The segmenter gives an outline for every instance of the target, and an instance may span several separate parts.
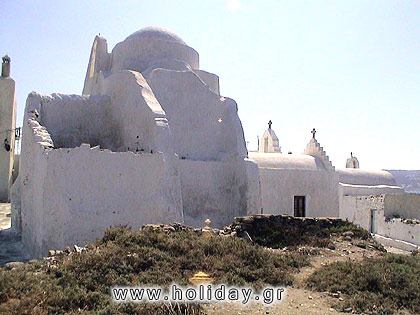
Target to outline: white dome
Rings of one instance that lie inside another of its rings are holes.
[[[345,184],[358,185],[375,186],[379,185],[396,186],[397,184],[392,174],[386,171],[380,170],[368,170],[352,168],[347,168],[345,169],[337,169],[339,176],[339,182]]]
[[[249,158],[253,160],[257,163],[259,168],[284,169],[309,170],[327,170],[321,160],[315,157],[309,155],[299,154],[292,154],[270,153],[249,152]]]
[[[139,40],[144,41],[157,40],[161,40],[175,42],[180,44],[187,45],[186,44],[179,36],[172,32],[168,30],[162,28],[156,27],[146,27],[135,32],[126,38],[126,40]]]
[[[112,72],[123,70],[132,70],[142,72],[150,68],[155,65],[173,65],[175,60],[184,63],[194,69],[199,69],[199,57],[197,52],[186,44],[179,36],[167,30],[153,27],[147,27],[132,34],[123,41],[117,44],[112,51],[112,63],[111,67]]]

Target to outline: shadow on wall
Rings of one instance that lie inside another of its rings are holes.
[[[119,134],[119,129],[112,117],[111,104],[111,99],[107,96],[85,96],[71,95],[53,94],[50,96],[45,96],[40,99],[40,122],[48,131],[54,143],[54,148],[74,148],[79,146],[83,143],[88,143],[93,147],[98,145],[103,149],[109,149],[113,151],[118,151],[121,141]]]

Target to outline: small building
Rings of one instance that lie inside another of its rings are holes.
[[[360,169],[358,159],[351,154],[350,158],[346,161],[347,169],[336,169],[333,165],[325,151],[316,138],[316,130],[313,128],[311,139],[304,150],[303,154],[283,154],[279,152],[267,151],[259,149],[258,152],[250,152],[249,157],[257,163],[260,174],[261,195],[262,203],[262,213],[271,214],[286,214],[298,216],[325,217],[339,217],[344,196],[367,196],[377,194],[404,194],[403,188],[398,186],[391,173],[383,170],[368,170]],[[275,134],[270,120],[269,127],[263,135]]]
[[[338,175],[324,150],[317,141],[315,135],[317,131],[313,130],[311,138],[303,154],[283,154],[280,152],[249,152],[249,157],[257,163],[259,169],[260,177],[262,208],[262,213],[267,214],[285,214],[304,217],[339,217]],[[270,125],[263,135],[270,134],[275,134]]]

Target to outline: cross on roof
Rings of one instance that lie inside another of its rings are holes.
[[[271,129],[272,122],[270,119],[268,123],[269,129]]]
[[[314,127],[311,132],[313,136],[314,140],[315,138],[316,130]]]

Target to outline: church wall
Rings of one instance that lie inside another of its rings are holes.
[[[194,70],[194,73],[196,73],[204,83],[208,86],[211,91],[219,95],[220,95],[219,81],[219,77],[215,74],[202,70]]]
[[[294,215],[294,196],[306,196],[306,216],[311,217],[338,217],[339,213],[338,188],[338,178],[335,172],[288,169],[281,169],[259,168],[262,197],[263,214],[283,214]]]
[[[220,160],[226,156],[232,154],[246,157],[246,149],[242,126],[237,113],[237,103],[231,99],[221,97],[209,89],[194,72],[183,72],[160,69],[156,69],[149,76],[148,81],[156,97],[166,113],[174,139],[174,148],[179,157],[194,160]]]
[[[225,161],[202,161],[180,160],[178,164],[181,178],[182,194],[185,224],[199,227],[203,227],[203,221],[208,218],[213,222],[212,227],[221,227],[231,223],[234,217],[247,215],[247,211],[248,207],[260,207],[258,195],[256,189],[258,189],[258,179],[254,163],[249,161],[244,161],[234,159]]]
[[[44,255],[49,248],[60,248],[101,237],[106,228],[117,225],[127,225],[138,227],[147,223],[170,223],[174,221],[183,222],[180,180],[173,163],[175,155],[167,152],[161,153],[157,151],[153,153],[113,152],[109,150],[102,150],[98,147],[91,148],[89,144],[83,144],[79,147],[54,149],[53,141],[47,129],[38,122],[42,119],[42,97],[38,94],[32,93],[28,98],[25,112],[20,169],[17,183],[21,187],[15,191],[21,196],[15,196],[13,208],[14,226],[19,230],[20,221],[22,240],[32,256]],[[156,125],[161,124],[159,128],[167,131],[167,124],[152,120]]]
[[[131,71],[121,71],[102,79],[94,89],[94,94],[108,95],[111,99],[110,112],[116,127],[111,131],[118,134],[119,142],[115,151],[165,152],[172,149],[171,137],[166,119],[165,113],[150,88],[146,81],[140,73]]]
[[[22,136],[21,157],[19,175],[14,186],[20,185],[20,189],[14,187],[13,191],[17,193],[12,195],[12,227],[17,232],[22,232],[22,242],[29,251],[36,252],[42,241],[45,215],[44,217],[44,185],[47,168],[47,158],[44,152],[53,146],[51,138],[46,129],[35,120],[29,112],[40,108],[39,95],[31,94],[27,100],[25,116],[23,125]]]
[[[358,225],[367,230],[370,230],[371,224],[371,209],[375,209],[383,211],[384,205],[383,195],[372,195],[370,196],[344,196],[340,209],[340,218],[344,220],[348,220]]]
[[[261,186],[260,181],[260,175],[258,165],[253,161],[245,158],[245,163],[248,188],[247,191],[247,215],[261,214],[262,212]]]
[[[113,120],[111,114],[111,105],[110,98],[106,96],[94,96],[90,97],[75,95],[53,94],[50,96],[38,96],[40,105],[39,112],[41,124],[46,127],[51,136],[56,148],[73,148],[79,146],[83,143],[88,143],[93,146],[100,145],[102,148],[115,149],[120,141],[118,138],[117,126]]]
[[[165,173],[166,166],[163,154],[135,154],[131,152],[113,152],[90,147],[86,144],[78,148],[50,150],[38,156],[43,160],[42,176],[38,176],[36,169],[32,180],[40,188],[31,192],[25,191],[23,195],[29,195],[29,202],[37,200],[31,208],[22,207],[23,240],[34,256],[46,255],[48,249],[61,248],[75,244],[81,245],[86,241],[101,237],[106,229],[111,226],[126,225],[136,228],[148,223],[162,223],[183,222],[182,210],[179,206],[180,192],[179,187],[170,185],[167,180]]]

